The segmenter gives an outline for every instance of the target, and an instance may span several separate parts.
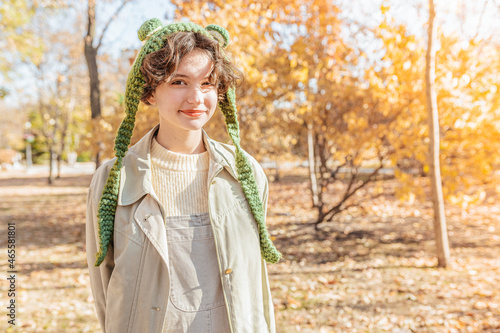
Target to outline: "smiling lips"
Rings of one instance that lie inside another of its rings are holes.
[[[201,116],[202,114],[206,112],[207,111],[201,110],[180,110],[178,111],[190,117],[196,118]]]

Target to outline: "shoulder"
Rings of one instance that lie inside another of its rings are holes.
[[[267,178],[265,173],[262,167],[256,159],[245,151],[243,150],[244,154],[253,170],[257,185],[260,188],[265,188],[267,185]],[[218,152],[222,152],[226,160],[231,166],[236,171],[236,147],[233,145],[222,143],[217,141],[211,140],[211,142],[216,148]]]
[[[99,201],[108,178],[110,171],[114,164],[116,157],[104,163],[94,172],[89,188],[89,194],[94,202],[98,202]]]

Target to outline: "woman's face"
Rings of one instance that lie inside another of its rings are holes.
[[[157,105],[159,110],[160,126],[161,130],[167,130],[173,134],[185,131],[199,131],[208,121],[213,115],[217,105],[217,89],[216,85],[210,82],[210,75],[212,71],[213,63],[206,51],[195,49],[190,53],[183,57],[179,65],[176,75],[168,82],[164,82],[157,87],[155,91],[149,99],[150,104]]]

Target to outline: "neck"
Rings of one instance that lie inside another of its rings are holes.
[[[160,121],[160,126],[157,135],[156,139],[159,144],[165,148],[173,152],[184,154],[197,154],[202,153],[206,151],[205,147],[203,143],[202,134],[202,130],[178,130],[176,131],[164,126],[163,127]]]

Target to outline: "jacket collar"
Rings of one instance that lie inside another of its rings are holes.
[[[120,188],[118,196],[118,205],[129,205],[135,202],[147,194],[153,193],[151,178],[151,164],[150,151],[152,140],[160,125],[157,125],[140,139],[135,145],[131,147],[123,158],[120,182]],[[209,153],[210,160],[209,173],[209,181],[223,167],[237,180],[237,175],[234,154],[220,143],[209,138],[203,129],[202,134],[205,147]]]

